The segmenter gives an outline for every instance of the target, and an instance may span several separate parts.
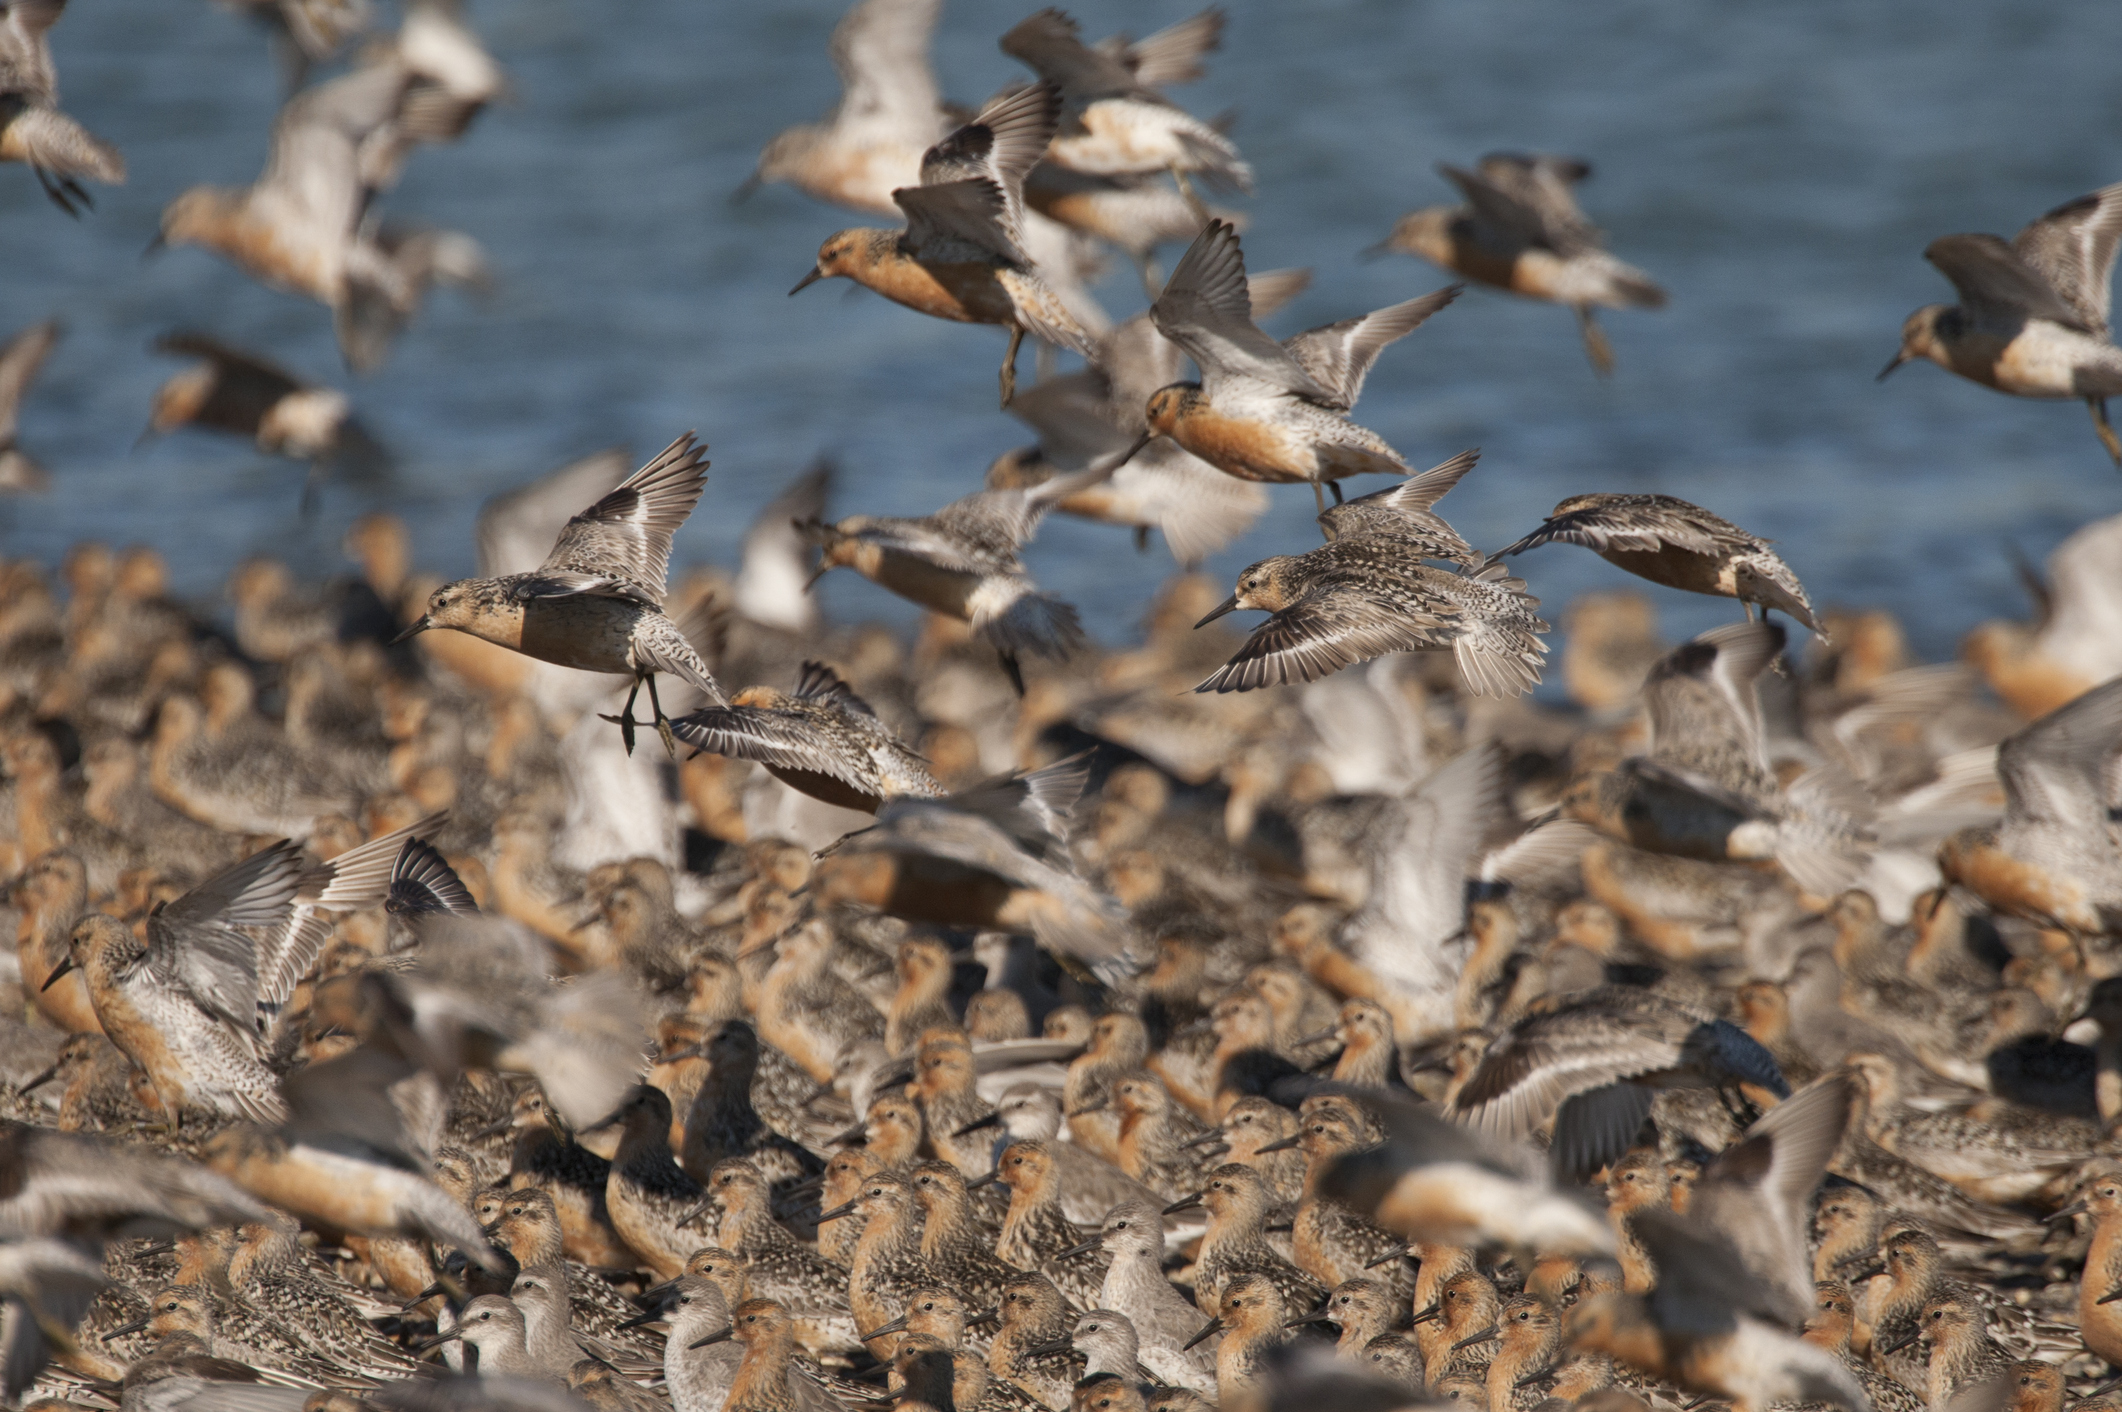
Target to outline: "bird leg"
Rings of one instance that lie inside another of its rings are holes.
[[[1335,505],[1338,506],[1344,503],[1344,497],[1337,480],[1331,480],[1326,483],[1332,494]]]
[[[1615,367],[1615,359],[1609,342],[1595,321],[1593,311],[1587,306],[1575,306],[1586,350],[1596,374],[1601,377],[1611,376]]]
[[[661,707],[655,674],[650,674],[646,678],[656,727],[669,757],[673,760],[677,759],[676,741],[667,716]]]
[[[1016,361],[1024,334],[1023,327],[1012,325],[1010,331],[1010,340],[1000,371],[1001,405],[1006,410],[1014,400],[1016,385]]]
[[[632,714],[635,702],[640,690],[641,678],[637,676],[622,711],[620,721],[624,749],[629,756],[633,753],[635,742],[635,725]]]
[[[1024,696],[1026,690],[1019,663],[1014,653],[1002,650],[999,654],[1000,662],[1016,693],[1020,698]]]
[[[2104,397],[2087,397],[2087,401],[2099,438],[2118,468],[2122,468],[2122,443],[2110,422]]]
[[[1150,545],[1150,530],[1148,525],[1136,525],[1133,530],[1135,547],[1139,553],[1147,552]]]
[[[1326,507],[1322,481],[1313,480],[1313,484],[1315,496],[1315,506],[1317,514],[1323,515]]]
[[[1187,203],[1198,220],[1205,226],[1211,219],[1211,213],[1205,203],[1200,197],[1186,173],[1176,165],[1169,169],[1181,196]]]

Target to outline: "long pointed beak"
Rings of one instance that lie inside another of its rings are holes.
[[[1219,1130],[1214,1130],[1198,1136],[1181,1144],[1181,1150],[1187,1150],[1212,1144],[1225,1142],[1225,1135]]]
[[[805,581],[803,591],[806,595],[812,590],[817,582],[834,566],[828,562],[821,562]]]
[[[398,645],[429,629],[430,623],[424,615],[392,638],[388,645]]]
[[[1435,1319],[1441,1314],[1441,1303],[1435,1302],[1414,1313],[1411,1319],[1411,1324],[1418,1325]]]
[[[1375,260],[1393,252],[1394,248],[1391,238],[1388,238],[1365,248],[1358,252],[1359,259],[1366,261]]]
[[[1238,596],[1234,593],[1196,623],[1194,627],[1198,629],[1238,608],[1239,604]]]
[[[1001,1125],[1002,1120],[999,1114],[992,1112],[963,1126],[954,1132],[953,1137],[962,1137],[980,1129]]]
[[[1452,1351],[1468,1348],[1491,1339],[1497,1334],[1497,1325],[1491,1324],[1455,1342],[1451,1347]]]
[[[1920,1329],[1913,1329],[1891,1343],[1879,1348],[1881,1355],[1894,1353],[1916,1342],[1920,1335]]]
[[[967,1192],[980,1189],[992,1184],[999,1179],[999,1168],[966,1183]]]
[[[415,1345],[416,1350],[423,1353],[430,1351],[446,1343],[462,1339],[463,1333],[462,1328],[439,1334],[432,1338],[422,1341]]]
[[[975,1315],[969,1316],[966,1320],[966,1327],[970,1328],[979,1326],[989,1323],[999,1323],[999,1308],[985,1310]]]
[[[854,1214],[855,1210],[855,1202],[848,1202],[827,1211],[821,1212],[817,1219],[819,1225]]]
[[[894,1333],[903,1331],[907,1326],[907,1317],[902,1315],[883,1324],[863,1335],[862,1338],[865,1342]]]
[[[40,993],[50,990],[62,977],[78,968],[77,964],[70,954],[60,961],[40,988]]]
[[[1157,433],[1153,431],[1148,431],[1139,435],[1135,441],[1113,466],[1115,470],[1127,464],[1156,437]]]
[[[2104,1305],[2122,1299],[2122,1287],[2118,1287],[2097,1299],[2096,1304]]]
[[[1081,1106],[1067,1112],[1064,1116],[1070,1118],[1087,1115],[1091,1113],[1104,1110],[1108,1107],[1108,1098],[1101,1096],[1086,1102]]]
[[[1895,356],[1881,371],[1874,380],[1882,382],[1900,366],[1911,360],[1912,355],[1905,349],[1897,352]]]
[[[58,1066],[54,1064],[31,1078],[18,1089],[18,1094],[25,1095],[53,1079],[58,1071]]]
[[[687,1346],[692,1349],[698,1349],[729,1340],[732,1336],[733,1331],[729,1326],[718,1331],[707,1335]]]
[[[681,1229],[693,1223],[710,1210],[714,1204],[714,1198],[710,1197],[701,1202],[680,1219],[677,1224]]]
[[[1202,1194],[1198,1192],[1179,1199],[1163,1208],[1162,1214],[1169,1215],[1185,1210],[1203,1207]]]
[[[1296,1149],[1300,1144],[1300,1138],[1294,1135],[1266,1145],[1258,1149],[1258,1153],[1262,1155],[1269,1153]]]
[[[1225,1326],[1219,1318],[1210,1320],[1207,1324],[1182,1346],[1182,1351],[1190,1350],[1210,1337],[1223,1331]]]
[[[623,1329],[638,1327],[664,1319],[664,1312],[660,1307],[620,1322],[616,1327]]]
[[[809,286],[825,277],[821,270],[813,268],[788,292],[791,297]]]
[[[732,206],[741,205],[763,185],[764,179],[756,169],[732,192],[727,202]]]
[[[1284,1328],[1293,1328],[1315,1324],[1338,1323],[1337,1319],[1329,1312],[1322,1311],[1291,1318],[1285,1321]]]
[[[128,1334],[144,1330],[150,1322],[149,1318],[143,1317],[112,1329],[102,1335],[102,1341],[108,1343]]]
[[[1102,1235],[1078,1243],[1061,1251],[1049,1259],[1053,1262],[1064,1261],[1089,1252],[1100,1247],[1102,1243]]]
[[[164,233],[158,230],[142,251],[140,259],[145,262],[158,256],[167,249],[167,241]]]
[[[1064,1338],[1030,1346],[1022,1350],[1022,1356],[1044,1356],[1074,1352],[1072,1339]]]

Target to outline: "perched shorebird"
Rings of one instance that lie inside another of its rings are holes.
[[[831,55],[843,88],[841,99],[826,121],[796,125],[777,134],[761,152],[755,170],[736,194],[740,201],[760,184],[785,181],[817,199],[882,215],[900,214],[892,193],[919,181],[924,152],[946,133],[943,111],[927,55],[942,0],[858,0],[832,32]]]
[[[126,163],[118,149],[95,137],[59,109],[56,72],[49,49],[48,32],[64,13],[65,0],[15,0],[0,16],[0,160],[29,164],[50,199],[69,215],[79,216],[79,208],[94,204],[77,179],[85,177],[109,184],[122,184],[126,178]]]
[[[58,340],[61,328],[57,320],[48,320],[18,332],[4,344],[0,344],[0,492],[31,492],[44,490],[50,481],[47,471],[19,447],[17,440],[18,416],[24,396]]]
[[[176,333],[156,339],[155,350],[202,360],[171,378],[154,395],[148,431],[159,436],[189,424],[253,438],[260,451],[312,462],[303,493],[304,506],[309,508],[326,469],[342,457],[374,462],[385,455],[355,419],[347,396],[335,388],[307,385],[273,363],[200,334]]]
[[[995,647],[1017,693],[1024,694],[1019,655],[1064,660],[1085,642],[1075,609],[1051,594],[1039,591],[1023,565],[1019,552],[1057,501],[1112,474],[1120,459],[1115,455],[1074,474],[1024,489],[987,489],[959,499],[927,517],[851,516],[832,524],[809,519],[796,527],[822,550],[811,584],[835,567],[848,567],[881,586],[933,612],[962,621]]]
[[[1853,1355],[1849,1346],[1855,1322],[1855,1305],[1848,1286],[1839,1281],[1816,1282],[1815,1312],[1806,1319],[1802,1332],[1806,1341],[1840,1358],[1861,1384],[1874,1412],[1924,1412],[1925,1400],[1892,1378],[1885,1376]]]
[[[1195,1269],[1195,1299],[1202,1312],[1217,1312],[1231,1282],[1242,1274],[1258,1274],[1270,1280],[1291,1313],[1309,1312],[1324,1301],[1329,1287],[1276,1253],[1266,1240],[1265,1227],[1271,1203],[1265,1182],[1252,1168],[1227,1163],[1210,1172],[1203,1189],[1164,1208],[1167,1215],[1196,1206],[1207,1207],[1210,1226],[1201,1241]]]
[[[820,662],[807,661],[793,694],[758,685],[739,691],[726,706],[709,707],[670,722],[679,740],[701,751],[760,763],[776,778],[800,792],[829,803],[874,814],[886,799],[902,794],[936,798],[945,792],[920,754],[903,744],[832,668]]]
[[[1982,1305],[1968,1294],[1954,1293],[1931,1301],[1919,1315],[1914,1333],[1927,1353],[1927,1405],[1932,1409],[1944,1409],[1970,1387],[2004,1378],[2012,1367],[2012,1356],[1988,1334]],[[1881,1352],[1895,1352],[1899,1345],[1886,1345]]]
[[[706,1192],[718,1210],[717,1239],[745,1262],[747,1287],[761,1296],[779,1301],[797,1321],[797,1337],[812,1351],[846,1353],[859,1346],[846,1298],[847,1271],[812,1247],[799,1241],[772,1218],[769,1187],[755,1166],[740,1157],[718,1162],[710,1173]]]
[[[192,187],[163,209],[157,245],[197,244],[220,254],[265,284],[317,300],[332,310],[342,354],[356,372],[380,366],[398,329],[416,311],[426,286],[438,277],[469,283],[484,277],[483,261],[466,237],[440,232],[397,235],[365,217],[375,178],[374,139],[388,131],[400,112],[412,74],[396,61],[367,66],[294,93],[275,120],[269,161],[255,185],[241,188]]]
[[[1611,347],[1592,317],[1595,307],[1656,309],[1665,305],[1666,293],[1642,272],[1616,259],[1603,248],[1601,234],[1583,215],[1571,188],[1592,173],[1588,163],[1558,156],[1497,153],[1482,158],[1473,172],[1443,164],[1438,170],[1463,192],[1467,205],[1429,207],[1401,217],[1376,251],[1395,250],[1422,257],[1449,271],[1490,286],[1568,306],[1578,318],[1588,356],[1597,374],[1610,376],[1615,365]]]
[[[2015,396],[2038,398],[2080,397],[2086,401],[2101,440],[2118,467],[2122,467],[2122,442],[2109,422],[2105,399],[2122,393],[2122,352],[2111,340],[2108,322],[2112,270],[2122,232],[2122,182],[2060,205],[2026,226],[2010,243],[1992,234],[1958,234],[1935,239],[1923,253],[1953,284],[1961,299],[1958,305],[1928,305],[1911,314],[1903,326],[1900,350],[1879,375],[1882,380],[1905,362],[1924,357],[1970,380]]]
[[[1281,1290],[1273,1279],[1259,1272],[1237,1274],[1223,1290],[1210,1321],[1194,1337],[1194,1344],[1221,1334],[1217,1349],[1217,1400],[1220,1406],[1238,1403],[1248,1393],[1257,1390],[1263,1381],[1267,1353],[1289,1340],[1288,1322]]]
[[[1170,171],[1190,197],[1189,173],[1250,191],[1253,174],[1224,133],[1184,112],[1159,92],[1155,85],[1198,73],[1198,57],[1219,43],[1222,15],[1212,9],[1143,43],[1163,40],[1154,69],[1143,63],[1148,56],[1083,44],[1077,22],[1057,9],[1046,9],[1019,23],[1002,37],[1000,47],[1059,88],[1064,104],[1048,157],[1057,165],[1082,172],[1115,176]]]
[[[1796,575],[1766,541],[1695,505],[1666,495],[1597,493],[1572,496],[1559,504],[1540,528],[1495,553],[1495,558],[1508,557],[1550,542],[1570,543],[1589,548],[1609,562],[1650,581],[1687,591],[1739,599],[1750,621],[1755,607],[1780,609],[1815,632],[1821,632],[1808,597]]]
[[[634,685],[620,714],[621,735],[630,754],[634,743],[633,703],[644,681],[648,687],[657,728],[670,755],[676,756],[676,741],[657,694],[656,673],[672,672],[721,705],[724,699],[705,663],[663,609],[672,539],[704,492],[707,463],[688,432],[589,508],[570,518],[543,565],[535,571],[496,578],[459,580],[435,589],[422,616],[398,635],[398,642],[430,629],[452,629],[547,662],[587,671],[631,675]]]
[[[679,1166],[668,1145],[672,1116],[669,1100],[659,1089],[639,1084],[608,1121],[624,1124],[619,1145],[613,1158],[606,1190],[606,1204],[616,1233],[663,1279],[674,1279],[683,1273],[686,1259],[700,1242],[684,1233],[684,1221],[706,1195],[700,1185]]]
[[[1015,360],[1025,332],[1089,358],[1095,356],[1095,341],[1038,273],[1022,244],[1024,176],[1045,152],[1058,120],[1061,98],[1050,85],[1042,84],[999,98],[922,156],[919,185],[896,188],[891,195],[909,220],[906,230],[855,228],[835,233],[820,247],[814,269],[793,287],[791,295],[821,279],[845,276],[915,311],[958,322],[998,324],[1011,332],[1000,375],[1001,403],[1006,408],[1015,395]]]
[[[1450,649],[1470,690],[1485,696],[1518,696],[1537,685],[1547,648],[1540,638],[1549,626],[1533,612],[1540,602],[1500,564],[1484,564],[1464,572],[1440,570],[1423,563],[1423,544],[1382,527],[1342,536],[1304,554],[1276,556],[1250,565],[1239,575],[1233,594],[1198,622],[1198,627],[1236,610],[1265,610],[1274,615],[1256,629],[1227,664],[1194,688],[1198,692],[1230,692],[1309,682],[1355,664],[1393,652]]]
[[[1159,331],[1193,358],[1202,373],[1201,384],[1177,382],[1152,393],[1144,409],[1147,425],[1141,444],[1160,434],[1231,476],[1250,481],[1312,484],[1320,511],[1325,509],[1323,485],[1333,485],[1336,504],[1341,503],[1340,478],[1370,472],[1411,473],[1404,459],[1380,437],[1347,419],[1382,348],[1408,334],[1458,295],[1458,285],[1359,317],[1312,329],[1277,344],[1254,323],[1243,258],[1235,229],[1213,220],[1188,248],[1150,312]]]
[[[1389,535],[1412,548],[1419,547],[1422,557],[1446,560],[1476,569],[1486,561],[1431,507],[1473,469],[1480,455],[1478,448],[1463,452],[1431,470],[1411,476],[1397,486],[1340,503],[1323,511],[1317,518],[1328,540],[1354,538],[1373,533]]]
[[[1101,1246],[1109,1261],[1095,1302],[1128,1318],[1136,1334],[1138,1359],[1165,1382],[1203,1392],[1212,1391],[1213,1360],[1206,1352],[1188,1349],[1185,1341],[1198,1328],[1199,1313],[1164,1276],[1162,1265],[1165,1248],[1163,1221],[1156,1203],[1138,1200],[1117,1204],[1103,1221],[1098,1235],[1074,1249],[1084,1251]]]
[[[2108,932],[2122,913],[2122,848],[2113,831],[2112,786],[2115,753],[2122,748],[2122,677],[2095,688],[2009,737],[1997,749],[1997,771],[2005,792],[2004,815],[1996,824],[1955,833],[1939,849],[1939,867],[1948,881],[1975,893],[1998,911],[2087,937]]]

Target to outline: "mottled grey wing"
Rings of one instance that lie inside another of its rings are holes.
[[[1455,1098],[1452,1113],[1478,1130],[1520,1139],[1532,1133],[1570,1097],[1673,1065],[1693,1019],[1649,1008],[1636,1015],[1614,1016],[1601,1011],[1570,1008],[1520,1021],[1491,1044],[1482,1061]]]
[[[1362,316],[1307,330],[1284,341],[1283,346],[1312,379],[1331,393],[1333,405],[1343,410],[1354,407],[1372,365],[1383,348],[1408,334],[1458,296],[1465,286],[1456,284]]]
[[[1028,265],[1021,242],[1023,178],[1043,155],[1059,121],[1060,93],[1049,83],[1040,83],[997,98],[974,118],[928,150],[923,156],[920,187],[896,189],[893,197],[909,217],[909,238],[917,248],[939,237],[967,242]]]
[[[57,101],[57,83],[44,33],[62,16],[67,0],[15,0],[0,12],[0,94],[19,94],[32,103]]]
[[[829,50],[844,92],[835,114],[838,123],[858,129],[863,135],[890,136],[910,144],[929,141],[938,125],[940,102],[927,54],[943,0],[859,0],[833,30]]]
[[[1139,87],[1135,76],[1123,61],[1081,42],[1079,24],[1061,10],[1049,8],[1021,21],[1000,37],[1000,50],[1024,63],[1044,78],[1058,85],[1071,102],[1082,103],[1101,97],[1134,94]]]
[[[1448,645],[1440,632],[1444,619],[1431,613],[1405,610],[1383,615],[1373,594],[1351,583],[1318,588],[1258,626],[1229,661],[1193,689],[1197,692],[1227,693],[1312,681],[1366,660],[1396,652],[1437,648]]]
[[[248,1031],[254,1027],[260,964],[258,943],[238,927],[272,928],[286,924],[307,867],[299,846],[285,839],[228,868],[148,918],[149,962],[164,974],[177,978],[197,1001]]]
[[[2111,277],[2122,230],[2122,182],[2062,204],[2028,225],[2011,242],[2018,255],[2043,278],[2088,330],[2102,337],[2107,336]]]
[[[1195,360],[1212,397],[1219,380],[1232,377],[1248,379],[1331,403],[1334,394],[1317,382],[1282,346],[1257,327],[1252,318],[1249,288],[1237,232],[1229,223],[1217,219],[1206,225],[1184,254],[1149,312],[1158,330]]]
[[[569,520],[539,572],[575,591],[605,591],[660,607],[664,598],[673,536],[703,494],[706,478],[705,446],[695,446],[695,434],[689,431],[587,510]]]
[[[874,718],[876,713],[866,700],[859,696],[830,665],[816,660],[806,660],[802,664],[797,686],[793,694],[798,698],[829,702],[842,709]]]
[[[2086,829],[2089,836],[2098,837],[2109,825],[2106,790],[2108,764],[2122,744],[2122,676],[2096,687],[2011,736],[1998,747],[1997,769],[2005,790],[2007,816]]]
[[[295,209],[290,214],[318,230],[353,233],[365,211],[370,194],[363,181],[358,150],[362,140],[392,119],[410,74],[399,65],[385,63],[356,70],[301,91],[288,100],[274,122],[270,155],[258,183]]]
[[[1504,188],[1485,175],[1441,163],[1438,170],[1462,192],[1477,219],[1523,244],[1547,248],[1565,256],[1584,250],[1586,243],[1580,233],[1552,228],[1544,212],[1518,192]]]
[[[1477,165],[1478,172],[1496,187],[1524,204],[1538,218],[1547,244],[1564,253],[1597,246],[1601,237],[1597,229],[1584,217],[1571,188],[1592,173],[1589,164],[1579,160],[1548,155],[1494,153],[1483,157]]]
[[[22,330],[0,349],[0,446],[7,445],[16,433],[20,403],[25,392],[57,342],[61,326],[55,318]]]
[[[1226,16],[1219,8],[1211,7],[1124,46],[1118,57],[1138,85],[1155,89],[1194,82],[1205,75],[1204,55],[1219,49]]]
[[[865,758],[858,764],[833,751],[819,748],[815,726],[808,719],[789,713],[754,707],[731,706],[708,708],[671,721],[672,730],[677,737],[698,751],[829,776],[866,793],[877,791],[879,783]]]
[[[578,506],[602,496],[624,480],[632,463],[625,447],[616,447],[590,455],[515,490],[492,497],[481,506],[475,530],[478,575],[496,578],[536,569]]]
[[[1954,234],[1932,241],[1923,254],[1952,282],[1960,296],[1961,303],[1978,322],[2009,324],[2025,317],[2039,317],[2072,327],[2086,328],[2077,310],[2066,303],[2042,273],[2031,265],[2013,246],[1994,234]]]
[[[471,916],[479,913],[477,902],[440,851],[422,839],[411,838],[404,842],[394,867],[384,905],[387,911],[402,917],[442,913]]]
[[[1718,538],[1702,521],[1707,512],[1672,497],[1648,495],[1614,495],[1572,498],[1539,528],[1493,555],[1499,559],[1551,542],[1574,544],[1600,553],[1613,552],[1655,553],[1669,546],[1703,554],[1717,552]]]

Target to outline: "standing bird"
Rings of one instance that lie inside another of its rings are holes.
[[[1593,493],[1573,496],[1558,504],[1541,527],[1494,554],[1499,560],[1548,543],[1563,542],[1589,548],[1610,563],[1653,582],[1687,591],[1739,599],[1750,622],[1755,605],[1782,610],[1815,632],[1820,632],[1809,598],[1796,575],[1766,541],[1704,509],[1674,497],[1654,494]]]
[[[1336,504],[1342,501],[1339,478],[1370,472],[1411,473],[1404,459],[1380,437],[1348,419],[1376,356],[1458,296],[1457,285],[1353,319],[1315,328],[1278,343],[1254,324],[1242,252],[1234,227],[1220,220],[1210,222],[1189,247],[1150,311],[1158,330],[1192,357],[1202,373],[1202,383],[1175,383],[1152,393],[1144,409],[1148,428],[1138,445],[1159,434],[1234,477],[1254,481],[1313,484],[1319,510],[1325,511],[1323,485],[1333,484]]]
[[[588,671],[630,675],[634,681],[620,718],[622,737],[629,754],[634,746],[633,704],[644,681],[648,687],[657,728],[669,754],[676,756],[676,741],[657,694],[656,673],[672,672],[721,705],[725,700],[708,667],[663,609],[672,540],[704,492],[707,464],[689,431],[588,509],[570,518],[546,560],[537,570],[497,578],[457,580],[435,590],[422,616],[394,639],[400,642],[429,629],[450,628],[547,662]]]
[[[958,322],[997,324],[1011,334],[1000,374],[1001,403],[1006,408],[1015,396],[1015,359],[1026,331],[1091,358],[1096,342],[1039,274],[1022,246],[1023,177],[1045,152],[1059,119],[1060,97],[1052,85],[1042,84],[1001,97],[922,156],[921,185],[897,188],[891,195],[908,217],[907,229],[853,228],[832,235],[820,246],[814,268],[790,290],[792,295],[821,279],[845,276],[915,311]]]
[[[116,148],[92,135],[58,108],[58,86],[46,34],[64,13],[66,0],[14,0],[0,9],[0,161],[18,161],[30,166],[50,199],[69,215],[78,216],[78,207],[94,205],[77,178],[86,177],[108,184],[122,184],[126,177],[125,159]]]
[[[1571,188],[1592,173],[1588,162],[1555,156],[1497,153],[1482,157],[1474,172],[1442,164],[1438,170],[1463,192],[1467,205],[1429,207],[1401,217],[1377,251],[1395,250],[1425,258],[1445,269],[1496,288],[1569,306],[1578,318],[1588,356],[1599,376],[1611,375],[1615,365],[1611,346],[1593,319],[1594,307],[1658,309],[1666,302],[1666,292],[1642,272],[1618,260],[1602,248],[1601,233],[1584,217]]]
[[[48,320],[19,332],[0,347],[0,492],[42,491],[50,482],[46,470],[19,448],[16,440],[20,405],[27,390],[58,340],[60,329],[58,320]]]
[[[2026,226],[2010,243],[1992,234],[1956,234],[1935,239],[1923,253],[1953,284],[1961,303],[1925,305],[1904,321],[1899,352],[1879,374],[1881,381],[1905,362],[1924,357],[1965,378],[2011,395],[2034,398],[2083,397],[2101,440],[2118,467],[2122,467],[2122,443],[2109,422],[2105,399],[2122,393],[2122,351],[2112,342],[2108,321],[2112,270],[2122,232],[2122,182],[2062,204]]]

